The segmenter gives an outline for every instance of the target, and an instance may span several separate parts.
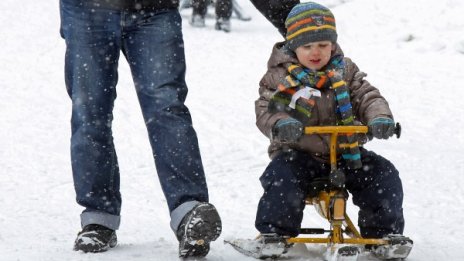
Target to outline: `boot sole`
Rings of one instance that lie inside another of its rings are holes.
[[[213,241],[215,241],[220,235],[222,231],[222,225],[220,217],[215,207],[211,204],[201,203],[200,205],[196,206],[193,213],[187,222],[185,234],[185,239],[190,242],[194,241],[199,245]]]

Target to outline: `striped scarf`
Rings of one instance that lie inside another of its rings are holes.
[[[303,122],[307,122],[311,116],[312,110],[316,101],[317,93],[320,96],[319,90],[330,88],[335,92],[335,97],[337,105],[336,114],[337,112],[337,125],[354,125],[354,120],[348,87],[343,79],[344,69],[345,64],[343,60],[343,55],[337,55],[332,57],[324,71],[311,71],[303,67],[299,64],[288,64],[287,67],[288,74],[279,85],[277,90],[272,97],[269,106],[270,111],[284,111]],[[339,147],[342,153],[342,157],[353,170],[362,167],[359,146],[356,135],[352,134],[348,134],[339,136]]]

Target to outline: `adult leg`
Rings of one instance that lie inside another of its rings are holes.
[[[230,32],[231,30],[231,23],[230,18],[232,14],[232,0],[218,0],[216,3],[216,20],[215,29],[217,30],[221,30],[226,32]]]
[[[66,42],[65,71],[65,80],[68,93],[72,100],[72,113],[71,126],[72,130],[71,145],[71,155],[73,175],[77,202],[86,208],[81,216],[81,222],[83,227],[89,224],[99,224],[114,230],[119,227],[120,219],[121,197],[119,189],[119,172],[116,153],[114,147],[111,127],[113,103],[116,97],[117,67],[119,52],[118,30],[119,18],[117,13],[99,9],[92,9],[76,5],[74,1],[62,0],[60,4],[61,18],[61,32]]]
[[[229,20],[232,14],[233,9],[232,8],[232,0],[218,0],[216,3],[216,5],[215,10],[217,19]]]
[[[180,218],[193,207],[191,201],[208,202],[208,191],[196,134],[192,124],[190,113],[184,103],[187,95],[187,87],[185,81],[186,66],[185,62],[183,38],[181,30],[181,19],[177,9],[154,12],[135,12],[127,13],[124,19],[125,23],[123,31],[123,49],[131,69],[138,97],[147,129],[160,182],[171,213],[180,207],[181,211]],[[189,206],[185,208],[180,206],[184,203]],[[177,220],[173,230],[181,221]]]
[[[203,17],[206,15],[207,11],[207,7],[210,1],[208,0],[192,0],[192,3],[193,15],[199,15]]]
[[[207,7],[210,1],[208,0],[192,0],[192,15],[189,21],[190,25],[194,27],[205,27],[205,16],[207,12]]]
[[[355,171],[351,170],[347,170],[347,181],[346,186],[353,196],[353,203],[360,208],[359,212],[358,223],[362,236],[366,237],[379,238],[389,234],[402,234],[404,227],[404,221],[402,204],[403,196],[402,184],[397,170],[392,163],[381,156],[361,148],[361,153],[363,168]]]
[[[185,72],[186,68],[183,38],[181,28],[181,18],[177,9],[152,12],[132,12],[125,15],[123,35],[123,50],[129,62],[152,148],[159,179],[171,213],[171,227],[179,241],[179,257],[186,257],[193,256],[202,257],[208,255],[210,242],[216,240],[221,232],[221,220],[214,206],[208,203],[208,191],[203,168],[196,133],[193,128],[190,113],[184,103],[187,95],[187,87],[185,81]]]

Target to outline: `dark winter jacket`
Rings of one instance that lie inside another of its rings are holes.
[[[77,6],[100,7],[118,10],[127,10],[150,9],[156,10],[178,8],[180,0],[61,0],[63,1],[72,2]],[[284,37],[286,33],[284,22],[288,14],[293,7],[301,1],[298,0],[250,0],[259,11],[276,27]]]
[[[117,10],[130,10],[149,9],[156,10],[167,9],[171,9],[178,8],[179,4],[179,0],[63,0],[61,1],[73,2],[77,4],[75,5],[80,5],[92,7],[100,7]]]
[[[285,21],[287,16],[292,8],[296,5],[300,3],[300,0],[250,0],[258,10],[276,27],[283,36],[287,35],[286,34]]]
[[[261,132],[271,139],[272,128],[279,119],[290,117],[286,112],[280,112],[272,113],[268,111],[268,105],[272,96],[276,91],[278,85],[287,74],[285,63],[299,63],[293,52],[287,51],[282,47],[284,43],[277,43],[274,47],[270,58],[268,62],[268,70],[261,80],[259,91],[260,97],[255,103],[256,123]],[[387,102],[377,89],[363,78],[368,74],[361,72],[354,62],[345,57],[345,69],[344,80],[349,88],[351,101],[355,118],[355,124],[361,123],[365,125],[371,120],[376,117],[387,117],[393,119],[393,117]],[[270,157],[274,157],[284,146],[295,149],[308,152],[316,158],[325,161],[328,159],[329,151],[329,135],[304,135],[297,143],[289,144],[283,144],[272,139],[268,150]],[[337,120],[336,109],[336,102],[333,89],[323,89],[321,92],[321,97],[316,98],[316,103],[306,126],[321,126],[336,125]],[[359,140],[360,144],[364,144],[367,140],[365,135],[359,135]],[[341,48],[337,45],[333,54],[342,54]]]

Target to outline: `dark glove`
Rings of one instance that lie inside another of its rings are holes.
[[[303,124],[299,121],[293,118],[289,117],[290,118],[281,119],[277,121],[273,128],[273,139],[276,139],[282,142],[296,142],[303,134]]]
[[[377,117],[379,118],[375,118],[368,123],[368,129],[369,127],[368,134],[369,138],[372,139],[372,136],[379,139],[387,139],[393,135],[395,131],[395,124],[393,120],[389,118],[383,117]]]

